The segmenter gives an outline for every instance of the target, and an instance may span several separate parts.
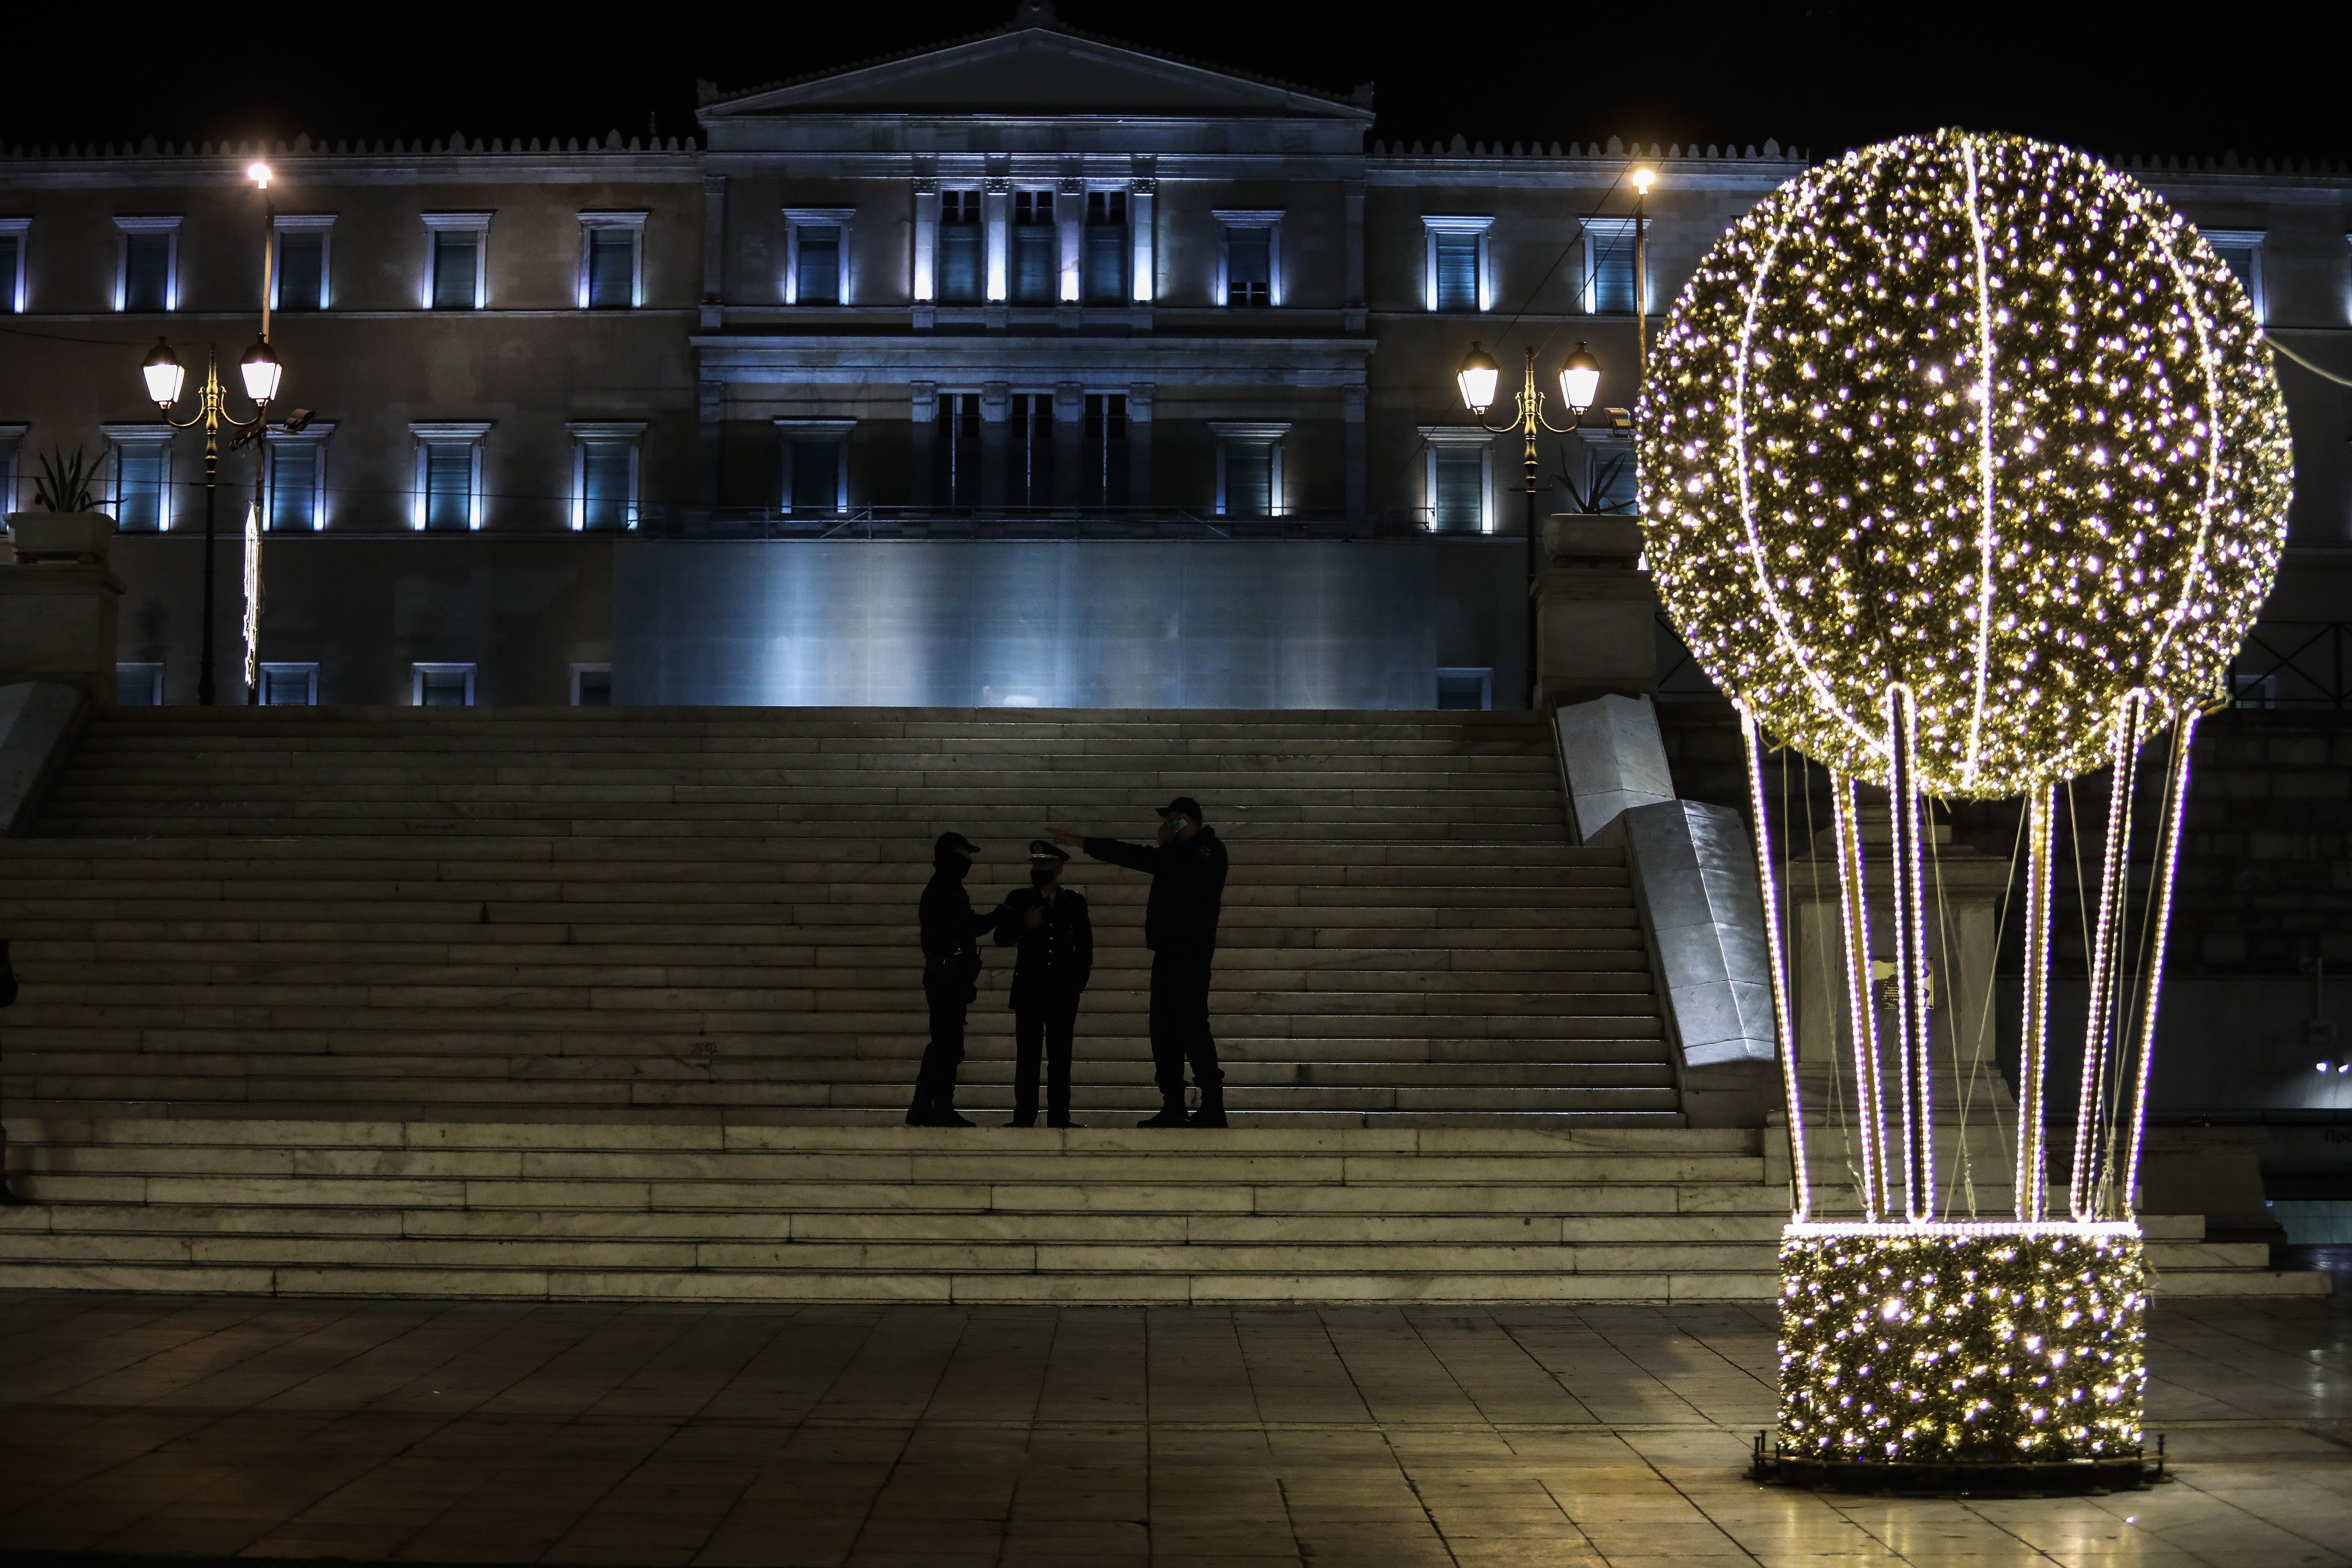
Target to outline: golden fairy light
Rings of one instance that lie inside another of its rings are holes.
[[[1888,763],[1882,694],[1899,682],[1916,697],[1921,784],[1938,795],[2002,797],[2100,765],[2117,698],[2142,687],[2169,706],[2210,693],[2253,621],[2283,549],[2292,467],[2285,412],[2244,289],[2196,231],[2149,191],[2077,152],[2017,138],[1947,132],[1866,148],[1787,184],[1737,223],[1696,271],[1654,348],[1639,424],[1648,566],[1697,661],[1782,740],[1841,772],[1883,784]]]
[[[2077,152],[2020,138],[1949,131],[1868,147],[1788,183],[1736,224],[1696,268],[1660,336],[1641,404],[1640,483],[1649,569],[1693,656],[1738,706],[1759,832],[1765,821],[1764,731],[1830,770],[1854,1104],[1855,1219],[1818,1218],[1802,1154],[1783,1255],[1782,1455],[1832,1466],[2108,1461],[2138,1454],[2145,1284],[2133,1200],[2191,734],[2267,595],[2283,548],[2293,468],[2285,409],[2245,292],[2197,232],[2154,194]],[[1928,796],[2027,796],[2026,989],[2013,1220],[1960,1221],[1937,1212],[1927,942]],[[2065,1212],[2053,1217],[2043,1152],[2054,785],[2103,764],[2115,772],[2090,956],[2092,999]],[[2127,942],[2133,792],[2142,752],[2170,730],[2151,915]],[[1767,855],[1764,894],[1792,1140],[1806,1148],[1780,916]],[[1870,897],[1860,787],[1886,791],[1891,916]],[[1871,966],[1891,961],[1894,984],[1882,994]]]

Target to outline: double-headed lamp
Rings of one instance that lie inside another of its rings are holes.
[[[277,395],[283,371],[282,365],[265,340],[257,339],[240,362],[240,372],[247,395],[257,406],[266,405]]]
[[[1601,363],[1589,351],[1585,342],[1580,341],[1575,350],[1568,357],[1559,374],[1561,391],[1565,404],[1571,412],[1580,416],[1596,402],[1601,370]]]
[[[1499,382],[1500,369],[1498,363],[1475,341],[1472,348],[1462,363],[1457,374],[1457,383],[1465,405],[1472,413],[1483,416],[1494,404]]]
[[[142,363],[142,370],[150,399],[167,411],[178,402],[184,382],[184,368],[164,339],[159,336],[157,344]]]

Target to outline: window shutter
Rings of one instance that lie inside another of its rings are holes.
[[[1478,308],[1477,265],[1479,237],[1471,233],[1438,232],[1433,236],[1437,277],[1436,307],[1439,310],[1475,310]]]
[[[592,441],[582,444],[583,526],[585,530],[625,530],[634,522],[634,499],[630,481],[633,452],[629,443],[615,441]]]
[[[478,231],[441,229],[434,231],[434,271],[432,308],[468,310],[478,307]]]
[[[1476,531],[1483,525],[1484,454],[1477,447],[1438,447],[1433,449],[1435,473],[1434,492],[1433,498],[1433,526],[1443,531]]]
[[[600,227],[589,231],[589,306],[593,309],[628,309],[635,303],[635,235],[626,228]]]
[[[467,531],[472,520],[473,447],[467,442],[435,442],[426,444],[425,528],[429,531]]]
[[[166,521],[164,503],[168,465],[168,447],[161,442],[139,442],[116,447],[116,525],[121,531],[156,531],[163,528]]]
[[[278,309],[282,311],[307,311],[324,307],[324,262],[326,236],[316,231],[281,231],[278,237]]]
[[[791,440],[791,490],[789,510],[794,514],[833,514],[840,509],[839,469],[843,446],[837,437],[797,437]]]
[[[1272,485],[1273,447],[1270,442],[1235,441],[1224,444],[1225,515],[1239,518],[1265,518],[1272,515]]]
[[[151,232],[126,235],[124,308],[127,311],[156,312],[169,310],[170,234]]]
[[[315,441],[272,443],[270,449],[268,522],[271,531],[312,531],[316,526],[320,451]]]
[[[838,226],[808,224],[796,226],[797,264],[794,298],[801,304],[836,304],[840,303],[841,230]]]

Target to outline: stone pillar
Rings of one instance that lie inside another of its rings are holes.
[[[924,508],[937,504],[934,489],[937,420],[937,384],[929,380],[910,383],[910,504]]]
[[[1344,330],[1354,332],[1366,331],[1368,323],[1366,288],[1365,214],[1367,182],[1360,178],[1344,181],[1346,241],[1346,282]]]
[[[1547,564],[1537,583],[1539,697],[1544,707],[1588,700],[1603,695],[1643,696],[1656,690],[1655,592],[1646,574],[1635,566],[1642,549],[1642,527],[1635,517],[1558,513],[1542,524]]]
[[[1368,452],[1367,422],[1368,387],[1360,384],[1344,387],[1344,478],[1346,513],[1350,521],[1362,521],[1368,512]]]
[[[1083,383],[1065,382],[1055,384],[1054,409],[1054,503],[1058,506],[1074,507],[1080,502],[1083,454],[1082,448],[1085,398]]]
[[[722,310],[726,246],[725,205],[727,175],[707,175],[704,180],[704,211],[702,273],[699,326],[704,331],[719,331],[723,321]]]
[[[100,705],[114,702],[119,604],[125,586],[107,562],[113,523],[96,513],[58,516],[32,512],[10,517],[11,546],[0,562],[0,685],[43,680],[69,686]],[[36,531],[58,537],[35,544]]]
[[[1154,215],[1157,179],[1146,175],[1130,181],[1129,205],[1130,242],[1132,247],[1130,296],[1136,306],[1150,306],[1156,299],[1156,255]],[[1151,159],[1138,159],[1139,168],[1150,166]],[[1148,311],[1143,318],[1148,323]]]
[[[984,382],[982,392],[982,475],[981,500],[983,507],[1001,510],[1008,501],[1010,384],[1005,382]]]
[[[909,297],[914,302],[910,324],[919,329],[935,325],[936,283],[936,247],[940,205],[937,179],[919,177],[914,184],[910,289]]]
[[[1129,504],[1138,508],[1152,505],[1152,443],[1154,384],[1132,384],[1128,390]]]

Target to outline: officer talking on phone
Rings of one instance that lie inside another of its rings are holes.
[[[1138,1125],[1150,1128],[1192,1127],[1222,1128],[1227,1125],[1222,1093],[1223,1079],[1209,1016],[1211,973],[1228,864],[1224,846],[1204,823],[1198,801],[1180,795],[1162,809],[1155,844],[1147,846],[1079,835],[1059,826],[1049,830],[1055,843],[1078,847],[1094,858],[1151,875],[1143,933],[1152,958],[1150,1001],[1150,1030],[1161,1110]],[[1200,1108],[1189,1120],[1184,1112],[1186,1064],[1200,1092]]]

